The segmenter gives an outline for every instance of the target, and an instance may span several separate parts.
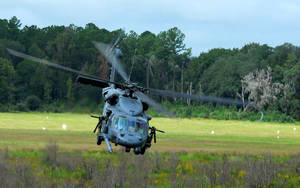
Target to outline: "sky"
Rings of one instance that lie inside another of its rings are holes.
[[[147,30],[156,34],[174,27],[178,27],[185,35],[185,43],[187,48],[192,48],[192,55],[197,56],[202,52],[206,52],[211,49],[216,48],[240,48],[246,44],[253,42],[275,46],[288,42],[298,46],[300,45],[300,0],[201,0],[112,0],[0,0],[0,19],[9,19],[14,16],[21,20],[22,26],[29,25],[27,26],[36,25],[39,27],[44,27],[52,25],[63,25],[67,26],[71,24],[84,27],[88,23],[94,23],[100,28],[104,28],[110,30],[114,30],[122,28],[127,32],[133,30],[139,34]]]

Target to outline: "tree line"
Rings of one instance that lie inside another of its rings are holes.
[[[184,42],[185,36],[177,27],[155,34],[149,31],[138,34],[133,31],[126,33],[120,29],[112,31],[97,27],[94,23],[89,23],[84,27],[79,27],[72,24],[68,26],[51,26],[40,28],[34,25],[21,27],[21,21],[13,16],[10,20],[0,18],[0,111],[18,111],[43,109],[49,111],[53,111],[78,108],[97,108],[97,105],[103,103],[99,89],[75,83],[76,75],[53,69],[46,66],[11,56],[5,48],[11,48],[37,57],[46,59],[61,65],[86,72],[107,80],[109,76],[109,66],[103,57],[93,45],[91,41],[98,41],[106,43],[112,43],[121,35],[119,46],[123,54],[122,62],[131,80],[142,86],[180,92],[229,98],[239,99],[243,101],[249,100],[259,105],[261,109],[280,112],[288,115],[300,121],[300,47],[288,43],[275,47],[271,47],[265,44],[251,43],[239,48],[230,49],[216,48],[202,53],[195,57],[191,55],[191,48],[187,48]],[[205,105],[205,103],[171,98],[158,97],[159,102],[177,105],[188,105],[192,106]],[[247,105],[235,110],[243,111],[247,109]],[[116,77],[118,81],[122,81],[120,77]],[[210,104],[214,107],[219,105]]]

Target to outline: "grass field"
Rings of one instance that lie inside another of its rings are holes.
[[[300,151],[300,122],[292,123],[275,123],[223,120],[195,119],[181,119],[153,118],[149,124],[167,132],[164,134],[158,133],[158,143],[153,145],[150,150],[167,152],[172,151],[191,151],[196,152],[200,151],[213,152],[261,153],[265,153],[269,152],[276,153],[296,153]],[[105,145],[97,146],[95,142],[96,136],[92,132],[98,119],[90,118],[88,114],[77,114],[65,113],[61,114],[51,113],[0,113],[0,148],[7,147],[11,150],[20,149],[36,149],[43,148],[51,141],[55,141],[59,145],[60,149],[73,150],[101,150],[106,149]],[[62,130],[62,124],[68,125],[66,130]],[[118,150],[123,149],[118,146],[112,149]],[[41,129],[45,126],[46,130]],[[214,130],[214,134],[210,133]]]
[[[291,124],[242,121],[231,121],[200,119],[181,119],[153,118],[151,125],[166,131],[166,134],[158,134],[158,143],[153,145],[146,154],[137,156],[132,153],[125,153],[121,147],[114,147],[114,154],[107,154],[105,145],[97,146],[95,142],[96,138],[92,131],[97,123],[97,119],[91,118],[86,114],[77,114],[65,113],[61,114],[49,113],[0,113],[0,187],[103,187],[218,187],[300,187],[300,122]],[[67,124],[67,130],[62,129],[63,124]]]

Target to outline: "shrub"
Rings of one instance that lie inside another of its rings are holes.
[[[26,106],[29,110],[33,111],[38,109],[40,106],[41,101],[37,96],[33,95],[29,96],[26,98]]]
[[[25,103],[18,103],[16,106],[16,110],[19,111],[25,112],[29,110],[28,109]]]
[[[65,104],[63,102],[59,101],[55,101],[54,103],[50,104],[45,104],[40,107],[40,110],[43,111],[49,112],[60,113],[65,112]]]
[[[8,110],[8,105],[2,104],[0,102],[0,112],[7,112]]]

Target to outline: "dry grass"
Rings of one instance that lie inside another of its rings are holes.
[[[52,187],[158,187],[253,187],[300,187],[300,155],[292,155],[282,156],[267,154],[263,155],[231,154],[187,153],[158,153],[154,152],[141,156],[137,156],[120,151],[113,154],[108,154],[104,152],[74,152],[59,151],[57,143],[53,143],[45,147],[44,151],[39,151],[40,155],[31,155],[37,151],[0,151],[0,188],[21,187],[41,187],[45,188]]]

